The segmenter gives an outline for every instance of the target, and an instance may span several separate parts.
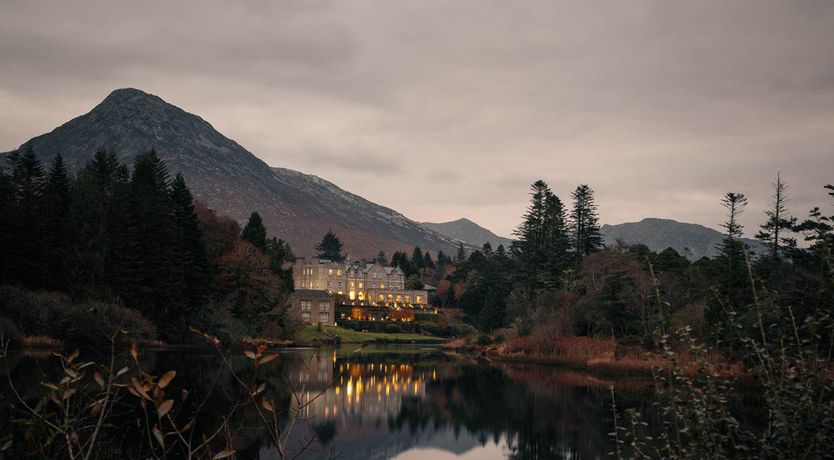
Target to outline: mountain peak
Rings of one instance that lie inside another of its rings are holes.
[[[122,88],[113,91],[90,111],[67,122],[50,132],[27,141],[44,162],[49,162],[59,151],[70,169],[77,170],[83,167],[98,150],[104,149],[129,166],[137,154],[153,149],[166,164],[171,173],[182,172],[194,196],[218,212],[244,222],[252,211],[258,211],[272,234],[283,238],[293,245],[299,255],[311,255],[317,239],[329,229],[336,231],[346,246],[357,255],[371,257],[381,250],[408,250],[415,246],[434,251],[454,251],[458,242],[429,230],[399,213],[349,193],[322,179],[280,168],[274,170],[236,142],[226,137],[201,118],[140,89]]]
[[[460,218],[456,220],[442,223],[422,222],[421,224],[426,227],[440,233],[475,247],[481,247],[485,242],[489,242],[495,249],[500,245],[507,247],[512,243],[512,240],[497,235],[491,231],[466,218]]]
[[[164,100],[157,96],[135,88],[121,88],[112,91],[97,107],[129,104],[133,105],[137,104],[168,105]]]

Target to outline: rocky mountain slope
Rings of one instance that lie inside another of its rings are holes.
[[[481,247],[485,242],[489,242],[492,247],[496,249],[499,245],[503,245],[507,249],[512,242],[511,239],[499,236],[487,229],[466,218],[462,218],[457,220],[448,222],[440,223],[422,222],[422,225],[437,232],[475,247]]]
[[[668,219],[647,218],[638,222],[613,225],[603,225],[601,231],[604,236],[607,245],[614,245],[618,239],[628,244],[644,244],[654,251],[658,251],[671,247],[683,255],[688,248],[687,256],[691,260],[696,260],[704,256],[713,257],[718,253],[717,247],[724,237],[721,232],[698,224],[684,223]],[[755,240],[745,239],[745,241],[753,251],[759,253],[762,249],[761,243]]]
[[[179,170],[183,173],[195,197],[220,212],[243,222],[254,209],[260,213],[271,234],[289,241],[298,255],[313,255],[313,247],[330,228],[345,242],[345,251],[354,257],[371,257],[379,251],[410,250],[415,244],[432,251],[454,251],[458,242],[425,227],[395,211],[368,201],[318,177],[282,168],[272,168],[234,141],[224,136],[203,119],[168,103],[158,97],[136,89],[120,89],[113,92],[87,114],[77,117],[49,133],[33,138],[22,145],[31,144],[46,163],[59,151],[72,169],[82,167],[99,148],[115,153],[121,161],[129,163],[136,154],[152,149],[165,161],[172,175]]]

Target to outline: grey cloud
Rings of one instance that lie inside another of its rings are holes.
[[[114,87],[140,87],[201,116],[272,165],[293,168],[328,178],[345,188],[419,220],[450,220],[465,215],[506,236],[514,229],[526,204],[528,183],[542,177],[565,201],[576,184],[587,183],[596,189],[603,221],[613,223],[650,216],[668,217],[715,226],[723,219],[719,198],[727,190],[745,191],[752,200],[744,222],[750,230],[758,224],[769,197],[769,184],[780,170],[790,183],[793,213],[799,216],[827,199],[820,186],[834,181],[834,56],[834,4],[826,1],[714,1],[679,3],[656,0],[593,3],[556,1],[358,2],[213,2],[111,2],[11,1],[0,4],[0,104],[0,149],[13,147],[92,107]]]

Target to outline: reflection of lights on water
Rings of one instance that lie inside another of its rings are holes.
[[[313,390],[308,394],[303,395],[300,402],[305,406],[302,410],[306,416],[329,418],[346,417],[386,414],[399,409],[402,399],[425,396],[425,385],[429,376],[428,368],[424,371],[417,370],[410,364],[396,364],[336,362],[331,364],[327,358],[320,363],[327,363],[322,366],[316,366],[320,383],[332,382],[322,395],[318,390]],[[432,369],[431,378],[436,379],[436,371]],[[343,409],[341,416],[338,410],[339,406]],[[326,379],[320,376],[327,375]]]

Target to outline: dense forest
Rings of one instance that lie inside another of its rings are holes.
[[[293,326],[280,307],[292,288],[291,268],[286,265],[293,257],[291,248],[279,239],[269,238],[258,214],[254,212],[242,232],[238,224],[195,202],[181,173],[171,177],[165,165],[153,151],[138,155],[129,169],[112,154],[100,150],[77,174],[71,174],[59,155],[45,168],[31,148],[9,156],[10,172],[0,171],[0,296],[8,337],[16,327],[25,335],[41,335],[76,343],[87,343],[108,336],[107,331],[120,325],[139,338],[183,341],[187,326],[197,327],[225,337],[241,337],[263,333],[278,337],[291,335]]]
[[[793,321],[800,325],[811,319],[820,320],[834,314],[834,286],[832,275],[831,252],[834,245],[833,218],[817,207],[804,219],[792,218],[787,208],[786,184],[779,177],[773,187],[773,202],[755,236],[769,248],[766,254],[754,255],[740,240],[744,233],[739,218],[748,200],[742,193],[728,193],[715,204],[726,207],[725,237],[717,257],[691,261],[671,248],[656,253],[641,245],[603,246],[593,191],[586,185],[578,186],[571,196],[571,210],[540,180],[531,186],[530,203],[511,248],[485,246],[466,255],[462,248],[454,259],[439,253],[436,263],[416,249],[411,258],[400,252],[392,258],[416,283],[437,284],[439,300],[443,305],[461,307],[466,321],[486,332],[510,328],[513,335],[546,337],[575,336],[614,337],[618,342],[657,346],[657,330],[668,331],[688,325],[695,335],[732,354],[739,346],[738,324],[752,332],[766,324],[770,332],[782,338],[793,334]],[[767,304],[760,318],[753,304]],[[834,186],[825,187],[834,198]],[[798,245],[796,238],[802,238],[806,244]]]

